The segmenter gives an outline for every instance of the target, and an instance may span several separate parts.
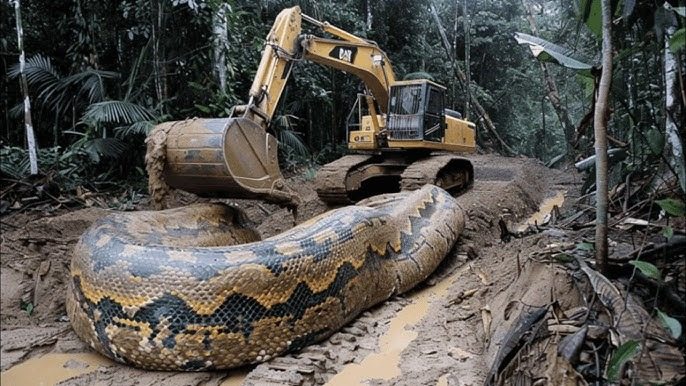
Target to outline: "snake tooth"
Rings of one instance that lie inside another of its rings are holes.
[[[464,215],[453,198],[440,188],[428,185],[419,190],[378,196],[320,215],[276,236],[264,240],[249,226],[244,213],[237,208],[218,204],[202,204],[156,212],[115,213],[96,222],[86,231],[73,251],[66,309],[76,333],[97,351],[117,361],[148,369],[193,371],[209,369],[224,369],[263,361],[301,348],[329,336],[365,310],[395,294],[407,291],[428,276],[451,249],[464,225]]]

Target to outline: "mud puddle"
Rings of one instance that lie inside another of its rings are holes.
[[[364,385],[366,381],[375,379],[392,380],[402,374],[399,366],[401,354],[410,343],[418,337],[418,333],[412,328],[427,315],[430,304],[442,300],[448,293],[448,289],[463,273],[469,269],[469,264],[461,268],[434,286],[425,288],[414,293],[409,296],[410,303],[402,308],[390,322],[388,331],[379,338],[378,352],[370,354],[359,363],[353,363],[346,366],[337,374],[325,384],[329,386],[343,386]]]
[[[521,224],[517,228],[517,232],[523,232],[530,226],[534,226],[543,224],[547,222],[555,206],[561,208],[563,203],[564,203],[566,191],[557,191],[555,195],[547,198],[540,204],[539,209]]]
[[[249,367],[251,368],[232,371],[218,386],[239,386],[243,385],[245,379],[250,371],[252,371],[253,367]]]
[[[4,386],[19,386],[30,385],[45,386],[54,385],[70,378],[96,371],[101,366],[111,365],[113,362],[106,358],[95,353],[50,353],[45,355],[28,360],[7,370],[0,375],[0,383]]]

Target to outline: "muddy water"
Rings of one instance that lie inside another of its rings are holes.
[[[380,337],[377,352],[370,354],[359,363],[353,363],[346,366],[328,382],[326,386],[346,386],[363,385],[365,381],[373,379],[390,380],[401,375],[399,365],[400,357],[403,351],[419,334],[411,329],[416,324],[427,314],[430,304],[446,296],[448,288],[470,267],[466,265],[434,286],[426,288],[411,295],[411,303],[402,308],[391,321],[387,332]]]
[[[51,353],[46,355],[28,360],[11,368],[0,375],[0,384],[3,386],[27,386],[31,385],[42,386],[50,386],[76,376],[96,371],[101,366],[105,366],[113,364],[113,362],[100,355],[93,353]]]
[[[253,370],[254,366],[250,366],[250,367],[246,369],[232,370],[227,378],[225,378],[219,386],[241,386],[243,383],[249,372]]]
[[[547,217],[552,211],[555,206],[561,207],[564,201],[566,191],[559,191],[553,196],[545,199],[540,205],[539,210],[531,215],[528,219],[518,226],[517,231],[522,231],[526,230],[529,225],[540,225],[544,223]]]

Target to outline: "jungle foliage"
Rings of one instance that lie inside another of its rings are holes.
[[[234,104],[245,103],[266,34],[280,9],[297,4],[307,14],[377,42],[387,52],[399,78],[425,73],[448,88],[447,107],[464,110],[467,88],[456,76],[456,69],[469,69],[469,95],[483,106],[498,133],[484,129],[483,118],[470,108],[470,118],[477,123],[479,147],[486,151],[504,151],[503,145],[517,153],[547,161],[580,159],[593,153],[592,117],[595,87],[599,78],[600,44],[596,0],[581,0],[577,3],[542,0],[475,0],[466,2],[445,0],[297,0],[226,1],[210,0],[136,0],[114,1],[70,0],[62,3],[40,0],[22,3],[27,77],[43,174],[71,175],[74,166],[90,184],[143,176],[144,135],[156,122],[194,117],[225,117]],[[610,188],[631,177],[680,175],[683,190],[683,151],[680,164],[672,160],[667,117],[677,124],[677,131],[683,135],[684,88],[683,79],[684,7],[677,2],[629,1],[615,2],[613,39],[615,48],[609,133],[612,147],[624,148],[630,155],[611,169]],[[273,126],[282,144],[282,165],[289,169],[330,161],[344,151],[345,118],[363,84],[353,76],[311,63],[297,62]],[[2,177],[17,180],[28,174],[23,162],[24,135],[22,98],[18,80],[18,56],[13,12],[1,13],[2,73]],[[677,58],[676,106],[666,111],[665,50]],[[450,46],[448,56],[430,9],[433,4]],[[550,65],[543,72],[537,59]],[[464,62],[468,41],[469,65]],[[558,97],[549,92],[553,82]],[[3,2],[2,7],[10,10],[11,2]],[[535,58],[532,47],[541,48]]]

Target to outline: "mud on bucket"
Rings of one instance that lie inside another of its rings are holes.
[[[262,199],[289,206],[298,206],[300,197],[286,185],[278,165],[276,139],[255,122],[244,118],[201,119],[195,118],[183,121],[167,122],[156,126],[149,136],[154,142],[164,142],[164,164],[162,175],[166,183],[173,188],[184,190],[205,197]]]

